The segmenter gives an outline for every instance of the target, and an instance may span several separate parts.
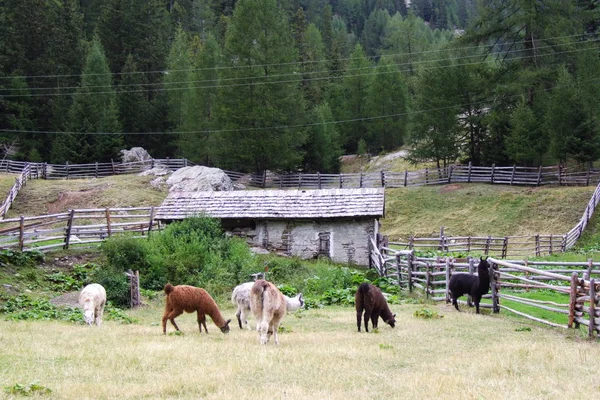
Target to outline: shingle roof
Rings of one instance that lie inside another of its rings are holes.
[[[156,219],[165,219],[169,220],[182,219],[190,215],[202,213],[217,218],[285,219],[292,218],[324,218],[357,217],[384,217],[384,189],[378,188],[365,188],[361,189],[292,190],[221,191],[185,192],[171,192],[157,212]]]

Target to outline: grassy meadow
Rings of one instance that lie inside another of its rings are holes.
[[[52,391],[43,397],[57,399],[90,398],[98,399],[247,398],[267,395],[272,398],[301,399],[393,398],[412,399],[542,399],[584,398],[600,388],[596,378],[600,349],[596,343],[583,339],[575,332],[567,333],[496,315],[477,315],[469,308],[458,314],[449,304],[425,306],[444,317],[428,320],[415,317],[413,313],[424,305],[392,305],[397,321],[395,330],[381,323],[377,332],[356,332],[355,311],[350,307],[329,307],[304,311],[286,317],[278,346],[271,343],[261,347],[256,331],[241,331],[237,326],[233,306],[222,304],[223,315],[233,319],[231,332],[225,335],[208,319],[209,335],[198,332],[194,314],[185,314],[176,319],[184,334],[176,336],[170,323],[165,337],[160,326],[163,298],[128,313],[139,322],[127,326],[107,320],[101,328],[62,322],[16,322],[0,321],[0,381],[4,388],[35,383]]]

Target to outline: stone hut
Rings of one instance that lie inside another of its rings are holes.
[[[307,259],[321,256],[327,257],[336,262],[369,265],[371,239],[375,238],[379,230],[379,219],[384,216],[384,190],[380,188],[363,188],[357,189],[230,191],[173,192],[169,194],[156,214],[156,219],[165,222],[182,219],[192,215],[203,214],[220,219],[223,227],[228,234],[244,237],[250,245]]]

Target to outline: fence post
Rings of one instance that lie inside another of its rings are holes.
[[[448,169],[448,184],[452,183],[451,182],[452,177],[453,167],[451,164]]]
[[[448,304],[450,300],[449,290],[450,274],[450,263],[447,257],[446,259],[446,281],[445,296],[445,300],[446,304]]]
[[[323,188],[321,186],[321,177],[320,172],[317,172],[318,187],[319,189]]]
[[[380,173],[381,175],[381,184],[382,188],[385,188],[386,187],[385,176],[385,171],[383,170],[382,169]]]
[[[402,285],[401,267],[400,265],[400,253],[397,253],[395,257],[395,261],[397,270],[397,272],[398,285],[401,289]]]
[[[363,186],[363,174],[361,171],[360,176],[360,188],[364,187]]]
[[[537,186],[540,186],[541,184],[542,171],[542,167],[541,165],[539,166],[537,182]]]
[[[431,264],[428,262],[426,262],[426,283],[425,288],[426,294],[426,298],[429,298],[430,285],[431,281],[431,271],[430,273],[431,268]]]
[[[69,163],[70,162],[66,161],[66,178],[68,181],[69,177]]]
[[[475,264],[474,258],[470,257],[469,256],[468,262],[469,260],[469,268],[468,266],[469,272],[468,270],[469,275],[473,275],[474,273],[475,267],[474,262]],[[469,293],[467,296],[467,304],[472,307],[473,306],[472,297]]]
[[[428,168],[425,168],[425,183],[428,184],[428,174],[429,176]]]
[[[490,248],[491,242],[491,236],[488,236],[487,240],[486,241],[485,250],[484,254],[487,255],[489,255]]]
[[[302,173],[299,173],[298,176],[299,176],[298,183],[298,189],[301,189],[302,187]]]
[[[47,179],[47,164],[45,161],[43,164],[43,179]]]
[[[408,246],[410,250],[414,250],[414,235],[412,235],[409,237],[409,241]]]
[[[74,218],[74,214],[75,210],[71,209],[69,213],[69,217],[65,234],[65,244],[63,245],[63,249],[68,249],[70,240],[71,231]]]
[[[467,180],[469,184],[471,181],[471,177],[472,163],[473,162],[469,161],[468,168],[468,180]]]
[[[407,263],[408,287],[410,293],[412,293],[413,289],[412,273],[413,267],[413,254],[412,252],[408,255],[407,259]]]
[[[150,210],[150,214],[148,230],[148,236],[152,230],[153,226],[153,221],[155,212],[155,208],[153,205]]]
[[[591,175],[590,177],[591,172],[590,168],[588,165],[588,169],[586,177],[586,186],[589,186],[590,182]]]
[[[19,236],[19,249],[22,253],[24,246],[24,216],[21,215],[20,217]]]
[[[107,233],[108,237],[110,237],[112,233],[111,228],[111,222],[110,209],[107,207],[105,210],[106,223],[107,227]]]
[[[505,259],[507,256],[508,238],[509,237],[505,236],[503,241],[502,254],[501,258]]]
[[[264,169],[262,176],[262,188],[265,188],[266,186],[267,175],[267,171],[265,170]]]
[[[539,234],[536,234],[535,237],[535,254],[536,256],[540,256],[540,241]]]
[[[572,328],[575,321],[575,308],[577,301],[578,276],[577,272],[573,272],[571,276],[571,280],[569,297],[569,313],[568,328]],[[575,323],[576,328],[579,328],[579,323]]]
[[[114,161],[112,158],[111,160],[112,174],[114,175],[116,174],[115,170],[115,166]]]
[[[516,165],[513,165],[512,173],[511,176],[510,185],[513,185],[514,178],[516,170]]]
[[[139,270],[133,271],[130,269],[125,273],[129,279],[130,287],[130,307],[133,308],[137,307],[141,305],[141,300],[139,284]]]
[[[490,274],[490,278],[492,297],[492,307],[493,313],[499,313],[500,310],[499,305],[498,284],[497,285],[496,275],[494,271],[496,269],[494,268],[495,264],[490,263],[492,267],[488,271]]]
[[[496,163],[492,164],[491,171],[491,183],[494,184],[494,180],[495,168],[495,164]]]
[[[409,170],[405,169],[404,178],[404,187],[408,186],[407,185],[408,175],[408,171]]]
[[[589,294],[590,297],[589,314],[588,336],[592,337],[594,336],[594,332],[597,330],[595,322],[596,321],[595,312],[596,301],[595,280],[590,278],[589,285],[590,283]]]
[[[560,164],[558,164],[558,178],[559,186],[562,186],[562,165]]]
[[[439,239],[438,250],[443,251],[444,251],[444,226],[440,227],[440,234]]]
[[[340,189],[343,188],[343,174],[340,173],[339,176],[339,187]]]
[[[588,281],[591,279],[592,275],[592,270],[594,267],[594,263],[591,258],[588,258],[588,265],[587,269],[583,275],[583,280],[584,278],[587,282]]]
[[[95,178],[98,178],[98,162],[95,162]]]

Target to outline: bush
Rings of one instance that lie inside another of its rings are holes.
[[[256,271],[256,262],[244,241],[238,238],[228,238],[223,234],[218,220],[206,217],[194,217],[169,224],[162,232],[153,234],[146,240],[127,238],[115,238],[103,243],[102,250],[108,264],[106,270],[98,275],[107,285],[107,295],[111,290],[110,298],[117,304],[123,304],[125,299],[120,297],[126,293],[127,280],[122,273],[127,269],[140,270],[140,286],[145,289],[158,291],[163,289],[165,284],[169,282],[175,285],[186,284],[205,288],[211,295],[227,293],[239,282],[249,280],[248,274]]]

